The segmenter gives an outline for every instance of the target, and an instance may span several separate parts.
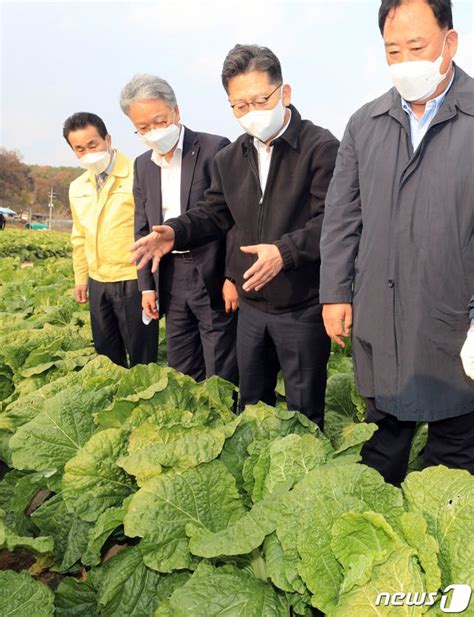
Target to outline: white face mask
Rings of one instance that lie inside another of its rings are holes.
[[[97,175],[105,171],[109,165],[111,160],[111,152],[107,151],[91,152],[79,158],[79,164],[85,169]]]
[[[271,137],[277,134],[282,127],[285,115],[285,108],[281,99],[274,108],[267,110],[254,110],[237,119],[244,130],[249,134],[255,137],[264,143]]]
[[[144,135],[139,135],[143,142],[159,154],[163,155],[169,152],[178,142],[180,133],[180,127],[175,124],[171,124],[165,128],[157,128],[153,129]]]
[[[440,74],[440,68],[443,61],[442,55],[445,47],[446,37],[445,38],[440,56],[434,61],[421,60],[417,61],[407,61],[390,65],[389,68],[394,85],[402,97],[408,101],[418,101],[428,99],[436,90],[448,73]]]

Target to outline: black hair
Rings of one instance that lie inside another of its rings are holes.
[[[238,75],[247,73],[253,70],[267,72],[271,84],[274,84],[283,82],[282,72],[280,62],[276,55],[267,47],[256,45],[245,45],[237,44],[228,53],[224,61],[222,71],[222,83],[227,93],[228,91],[228,83],[231,78]]]
[[[443,28],[453,29],[452,4],[451,0],[425,0],[432,10],[440,28],[445,29]],[[381,0],[381,4],[379,9],[378,18],[379,28],[382,35],[388,14],[391,10],[400,6],[403,2],[403,0]]]
[[[63,135],[67,142],[70,144],[68,137],[71,132],[91,126],[95,127],[102,138],[105,139],[108,133],[106,126],[102,119],[94,113],[86,112],[77,112],[66,119],[63,128]]]

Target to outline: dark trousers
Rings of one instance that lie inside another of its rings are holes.
[[[209,296],[201,275],[190,255],[172,254],[172,259],[165,271],[160,271],[161,283],[160,309],[166,313],[167,356],[169,365],[179,371],[192,377],[198,382],[213,375],[217,375],[235,384],[239,383],[236,352],[236,334],[237,316],[233,314],[227,315],[222,301],[222,306],[212,307]]]
[[[400,421],[394,416],[379,410],[375,406],[375,398],[367,398],[366,421],[378,424],[378,429],[369,441],[362,448],[362,462],[380,472],[386,481],[399,486],[406,476],[411,446],[417,423],[413,421]],[[444,465],[450,468],[458,468],[465,469],[474,475],[474,412],[469,414],[428,423],[428,437],[423,456],[426,466]]]
[[[257,309],[242,301],[239,312],[237,340],[237,349],[240,379],[240,408],[262,401],[273,406],[276,400],[275,389],[278,373],[280,366],[283,374],[288,409],[302,412],[322,428],[324,420],[324,403],[327,375],[326,368],[330,350],[330,341],[323,326],[320,304],[299,310],[281,314],[271,314]]]
[[[142,319],[141,293],[136,280],[103,283],[90,279],[89,284],[89,296],[91,323],[94,345],[98,354],[106,355],[115,363],[125,367],[156,362],[158,347],[158,324],[155,320],[147,326],[143,324]]]

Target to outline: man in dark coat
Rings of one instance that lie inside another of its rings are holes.
[[[166,315],[167,357],[169,365],[199,381],[216,374],[236,384],[238,380],[237,360],[235,348],[237,296],[235,286],[225,278],[226,238],[224,237],[191,251],[173,251],[163,261],[158,272],[153,275],[150,266],[138,272],[138,282],[141,292],[145,321],[158,319],[159,313]],[[135,202],[135,239],[145,236],[151,231],[152,226],[161,224],[163,220],[194,208],[210,184],[213,161],[217,153],[230,143],[226,137],[200,132],[195,132],[182,124],[175,94],[169,83],[156,75],[138,74],[124,87],[121,94],[121,107],[134,124],[138,135],[149,149],[135,160],[133,190]]]
[[[429,422],[428,440],[424,454],[426,464],[474,470],[474,371],[469,368],[474,352],[474,162],[474,81],[451,61],[458,47],[449,0],[382,0],[378,19],[395,88],[361,108],[350,119],[339,151],[335,173],[328,192],[322,238],[321,298],[326,331],[340,346],[352,328],[353,353],[357,387],[367,401],[366,421],[377,423],[379,429],[363,449],[363,462],[378,469],[388,481],[398,485],[404,478],[416,422]]]
[[[280,61],[270,49],[254,45],[235,45],[224,62],[222,78],[234,115],[245,131],[235,142],[219,152],[215,159],[213,181],[203,201],[195,208],[154,228],[155,232],[135,244],[135,259],[142,257],[139,267],[152,258],[155,268],[161,256],[172,249],[185,250],[222,237],[235,225],[233,233],[236,244],[229,261],[229,274],[236,282],[240,299],[237,346],[240,381],[240,408],[262,401],[275,404],[275,385],[280,365],[282,370],[288,408],[302,412],[323,427],[324,399],[326,383],[326,365],[330,350],[330,341],[324,330],[319,301],[319,244],[326,192],[333,172],[339,142],[330,132],[302,118],[291,102],[291,87],[283,82]]]

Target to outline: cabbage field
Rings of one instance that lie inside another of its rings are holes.
[[[93,351],[87,308],[76,304],[72,296],[72,271],[66,234],[14,231],[0,232],[0,567],[0,616],[29,617],[273,617],[322,615],[345,617],[444,616],[440,603],[443,590],[452,583],[474,586],[474,477],[467,472],[439,467],[421,469],[420,455],[427,427],[419,427],[410,457],[411,472],[400,489],[385,483],[379,473],[360,464],[360,449],[376,428],[363,422],[363,402],[355,390],[350,358],[335,349],[330,358],[325,435],[303,415],[285,410],[283,385],[279,384],[279,406],[254,405],[238,416],[232,412],[234,386],[216,377],[199,384],[165,366],[165,339],[160,340],[160,364],[123,369]],[[387,596],[399,593],[399,603],[386,606]],[[474,617],[474,603],[461,614]]]

